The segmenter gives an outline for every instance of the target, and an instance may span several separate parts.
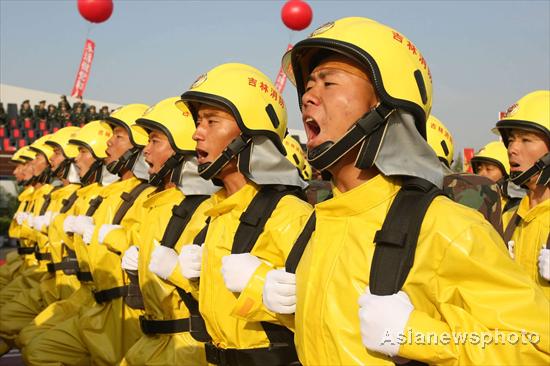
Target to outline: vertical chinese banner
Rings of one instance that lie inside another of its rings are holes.
[[[75,97],[79,96],[83,96],[89,77],[90,72],[93,59],[94,58],[95,44],[91,39],[86,39],[85,45],[82,57],[75,81],[71,94],[71,96]]]
[[[474,149],[472,148],[464,148],[463,151],[463,170],[464,172],[473,173],[473,171],[470,162],[471,160],[474,155]]]
[[[281,67],[275,82],[275,86],[280,95],[283,91],[286,83],[287,78],[282,67],[281,65]],[[289,43],[286,50],[287,51],[291,50],[293,47],[293,45]]]

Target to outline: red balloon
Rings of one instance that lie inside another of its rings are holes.
[[[113,11],[113,0],[77,0],[78,10],[82,17],[89,21],[93,23],[100,23],[105,21],[109,19]]]
[[[299,0],[290,0],[285,3],[281,11],[281,17],[284,24],[289,28],[293,30],[298,31],[302,30],[308,27],[311,23],[313,14],[310,6],[306,2]]]

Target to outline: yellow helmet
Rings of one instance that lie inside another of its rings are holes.
[[[53,135],[45,135],[36,140],[30,145],[30,149],[36,152],[37,153],[42,153],[46,158],[48,163],[50,163],[50,160],[54,153],[53,147],[50,146],[46,144],[46,140],[47,141],[51,139]]]
[[[302,179],[307,180],[311,180],[311,167],[307,161],[305,154],[299,142],[294,138],[290,135],[287,135],[283,141],[284,146],[286,150],[286,157],[298,170]]]
[[[69,139],[76,137],[76,136],[80,129],[80,127],[72,126],[62,128],[54,133],[49,140],[46,141],[45,144],[49,145],[53,148],[57,147],[61,149],[67,158],[75,158],[78,154],[78,149],[75,145],[69,144]]]
[[[496,128],[502,137],[504,145],[508,148],[510,131],[513,129],[526,130],[541,133],[547,138],[547,144],[550,144],[550,90],[539,90],[527,94],[518,101],[509,107],[504,117],[496,123]],[[536,174],[540,173],[537,184],[546,186],[550,184],[550,152],[546,152],[531,168],[523,172],[515,171],[510,174],[510,178],[515,185],[523,186]]]
[[[428,118],[426,125],[426,133],[427,141],[430,146],[436,153],[440,161],[441,161],[448,167],[450,167],[453,161],[454,151],[454,147],[452,135],[441,121],[431,114]]]
[[[324,24],[318,28],[306,39],[299,42],[282,57],[283,69],[292,83],[296,84],[300,104],[303,93],[304,95],[307,78],[326,51],[339,53],[361,64],[369,74],[374,87],[381,102],[394,108],[401,108],[410,112],[415,116],[416,125],[421,134],[425,137],[425,123],[432,107],[432,83],[430,71],[424,58],[416,46],[401,33],[387,26],[370,19],[361,17],[348,17]]]
[[[171,97],[161,101],[146,110],[141,117],[136,120],[136,125],[147,131],[158,130],[162,132],[167,136],[172,148],[178,153],[183,154],[195,154],[195,141],[191,138],[195,131],[195,123],[190,112],[184,103],[176,106],[176,102],[181,99],[177,97]]]
[[[504,117],[496,123],[496,128],[502,137],[503,142],[506,147],[508,146],[509,131],[512,129],[523,129],[538,132],[544,134],[550,142],[550,90],[539,90],[527,94],[518,101],[509,107]]]
[[[19,164],[23,164],[34,159],[36,155],[36,152],[32,151],[28,145],[19,149],[14,153],[10,159],[13,162]]]
[[[237,123],[243,134],[248,136],[263,135],[271,139],[280,152],[284,155],[284,148],[282,143],[287,127],[287,114],[283,99],[270,79],[259,70],[249,65],[237,63],[228,63],[217,66],[199,77],[194,83],[189,90],[182,94],[181,99],[189,108],[192,113],[197,114],[193,103],[203,103],[228,109],[236,119]],[[178,102],[179,107],[184,103]]]
[[[157,173],[150,175],[149,182],[151,185],[158,186],[163,182],[165,177],[171,174],[175,183],[179,178],[179,174],[175,172],[182,164],[186,155],[195,155],[195,142],[192,138],[196,128],[191,113],[184,103],[176,107],[176,102],[181,99],[177,97],[172,97],[163,100],[153,106],[146,111],[141,118],[136,120],[136,124],[147,131],[158,130],[166,135],[172,148],[176,153],[168,159]]]
[[[97,160],[103,159],[107,157],[106,152],[108,139],[112,136],[112,128],[105,121],[96,120],[88,123],[81,128],[75,136],[69,139],[69,143],[87,148]]]
[[[144,104],[128,104],[113,111],[109,116],[105,118],[105,122],[109,124],[113,130],[116,127],[123,127],[127,132],[132,144],[137,147],[144,147],[148,141],[148,134],[142,129],[135,125],[135,121],[143,115],[143,114],[149,107]]]
[[[504,177],[507,179],[510,173],[510,168],[507,150],[503,143],[500,141],[494,141],[489,143],[482,148],[473,156],[471,160],[471,165],[473,170],[477,175],[478,165],[480,163],[490,163],[495,165],[499,167]]]

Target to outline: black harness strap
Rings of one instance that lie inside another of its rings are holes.
[[[521,221],[521,217],[515,212],[509,222],[506,228],[503,236],[504,242],[507,246],[508,243],[511,239],[516,228],[519,224]]]
[[[119,286],[121,287],[117,287],[105,290],[99,291],[93,293],[95,301],[99,304],[114,300],[115,299],[120,298],[126,296],[126,295],[128,291],[128,286]]]
[[[206,359],[208,363],[221,366],[246,366],[271,365],[275,366],[292,365],[300,365],[296,353],[289,350],[288,346],[274,345],[264,348],[242,349],[235,349],[231,348],[227,349],[217,347],[211,343],[206,343],[205,346]]]
[[[55,262],[47,263],[47,268],[48,272],[53,273],[57,272],[55,271],[74,270],[76,274],[78,267],[78,266],[76,262],[64,261],[60,261],[62,262]]]
[[[299,189],[289,188],[282,185],[268,185],[263,187],[255,196],[245,211],[240,217],[240,222],[233,240],[232,254],[249,253],[253,248],[257,240],[263,231],[266,224],[275,208],[281,199],[288,194],[299,195]]]
[[[44,197],[44,201],[40,209],[39,214],[40,215],[44,215],[46,212],[51,202],[51,192],[43,196]]]
[[[165,231],[161,240],[161,245],[168,247],[173,249],[183,232],[185,228],[191,219],[194,213],[201,203],[210,197],[206,195],[194,195],[185,197],[180,204],[172,208],[172,216],[169,221]]]
[[[382,227],[375,235],[374,241],[376,246],[371,267],[369,285],[371,293],[377,295],[391,295],[397,293],[402,287],[414,262],[415,253],[421,226],[428,208],[435,197],[444,194],[441,190],[426,180],[415,178],[408,178],[404,182],[402,187],[393,201]]]
[[[62,202],[62,208],[60,209],[60,213],[66,213],[73,205],[76,201],[78,197],[77,192],[77,190],[75,190],[67,199],[63,199]]]
[[[285,264],[286,272],[291,273],[295,273],[300,260],[310,239],[312,234],[315,229],[316,219],[315,210],[309,218],[304,228],[297,239],[288,256]]]
[[[18,247],[17,249],[17,253],[20,255],[27,255],[34,254],[35,252],[35,247],[33,246],[31,247]]]
[[[193,195],[185,197],[183,201],[178,205],[173,207],[171,217],[161,240],[161,245],[173,249],[196,210],[209,196],[205,195]],[[205,323],[199,312],[198,302],[194,299],[192,295],[181,288],[176,287],[177,292],[189,311],[190,316],[187,320],[189,326],[187,330],[181,330],[180,332],[188,331],[195,340],[202,342],[207,342],[211,339],[207,332]],[[173,323],[157,323],[153,326],[151,321],[144,321],[144,324],[149,325],[149,332],[162,334],[167,333],[174,333],[173,329],[183,329],[182,321]],[[207,224],[195,237],[194,242],[203,245],[209,221],[207,219]]]
[[[99,207],[102,202],[104,198],[102,196],[98,196],[90,200],[88,210],[87,210],[85,215],[88,216],[92,216]]]
[[[129,193],[125,192],[121,193],[121,197],[123,201],[115,214],[113,219],[112,224],[117,225],[121,222],[125,215],[131,207],[142,192],[150,186],[147,182],[142,182],[134,187]]]

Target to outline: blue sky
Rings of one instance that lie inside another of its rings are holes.
[[[304,38],[320,24],[346,16],[366,16],[393,27],[410,38],[423,53],[431,69],[434,83],[434,103],[432,112],[447,125],[454,136],[456,147],[472,146],[476,149],[497,137],[489,131],[496,121],[497,114],[528,92],[538,89],[550,89],[550,1],[310,1],[314,14],[312,25],[302,32],[292,32],[285,28],[280,18],[280,10],[285,1],[174,1],[115,0],[114,13],[107,22],[91,27],[90,36],[96,43],[96,53],[85,97],[122,104],[136,102],[151,104],[170,96],[179,95],[188,88],[198,75],[221,63],[234,61],[248,63],[257,67],[274,79],[280,67],[280,59],[289,41],[294,43]],[[75,0],[0,0],[0,82],[62,94],[70,94],[89,25],[78,13]],[[301,128],[301,123],[295,90],[288,82],[284,94],[289,114],[289,128]]]

